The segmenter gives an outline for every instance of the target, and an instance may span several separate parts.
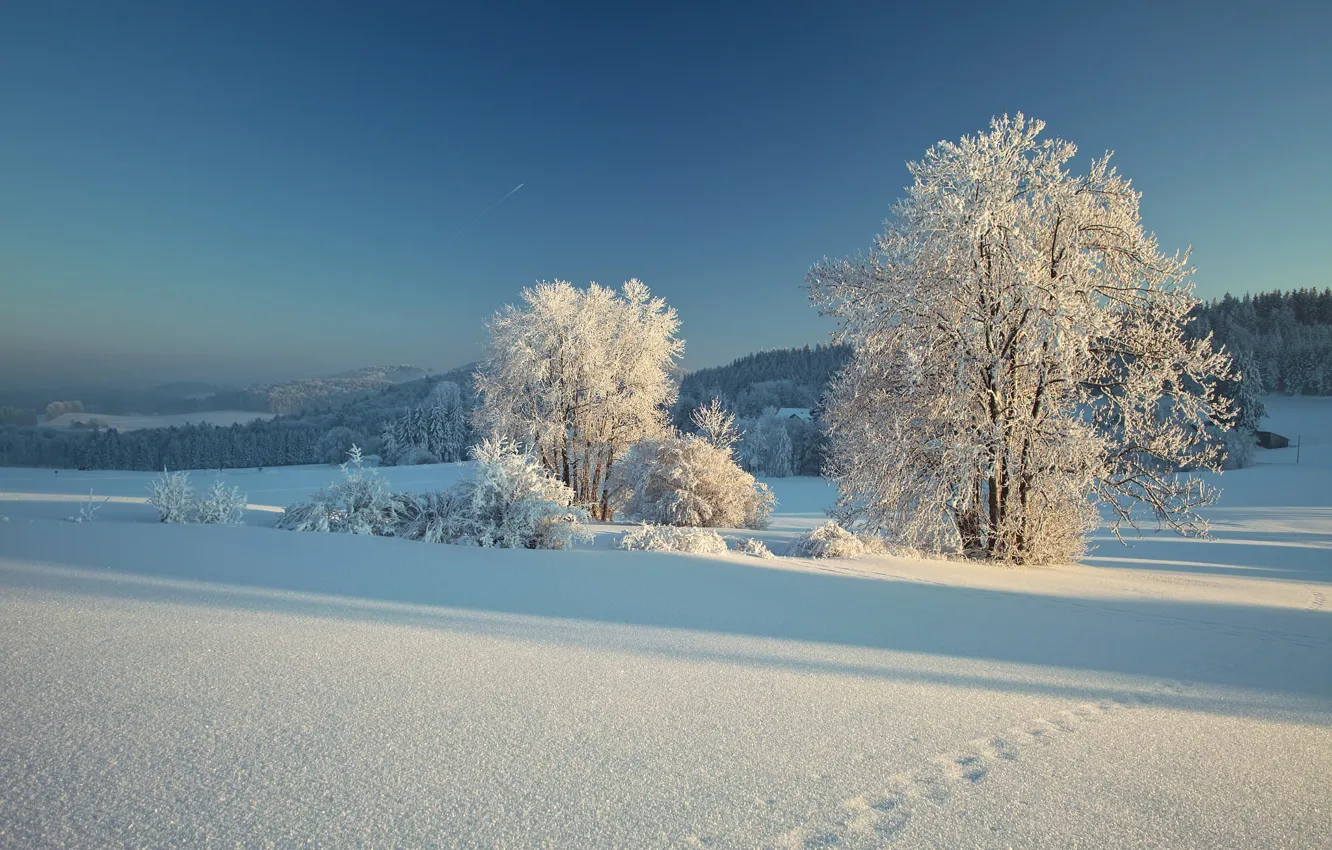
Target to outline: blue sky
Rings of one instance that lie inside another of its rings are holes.
[[[1170,249],[1193,245],[1200,294],[1325,285],[1332,93],[1332,16],[1326,3],[902,4],[529,4],[144,3],[29,0],[0,7],[0,387],[48,382],[141,384],[185,378],[245,382],[320,374],[372,363],[408,362],[445,369],[480,355],[486,318],[539,278],[615,284],[637,275],[681,312],[688,366],[712,365],[760,348],[818,342],[827,332],[798,287],[811,262],[867,248],[908,179],[904,164],[936,141],[982,130],[992,115],[1022,111],[1090,154],[1114,149],[1119,167],[1144,194],[1144,221]],[[524,187],[478,220],[480,214],[520,183]]]

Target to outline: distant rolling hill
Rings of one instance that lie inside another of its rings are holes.
[[[252,388],[246,392],[267,396],[270,410],[278,414],[290,414],[317,407],[327,407],[398,384],[426,377],[430,370],[405,364],[392,366],[370,366],[320,378],[312,378]]]
[[[226,426],[251,422],[257,419],[271,419],[276,414],[264,412],[227,410],[163,415],[145,414],[122,415],[80,412],[66,413],[44,423],[45,427],[60,428],[113,428],[122,432],[151,428],[163,428],[193,424],[206,424]]]

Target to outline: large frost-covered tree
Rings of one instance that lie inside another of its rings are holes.
[[[635,443],[667,433],[667,411],[677,392],[670,373],[684,346],[676,337],[679,324],[676,312],[638,280],[626,282],[619,292],[593,283],[585,290],[559,280],[523,290],[523,305],[507,307],[488,324],[491,335],[488,357],[476,373],[476,385],[483,397],[477,421],[491,436],[512,439],[531,450],[549,472],[574,490],[576,503],[587,507],[601,519],[611,518],[611,473],[615,462]]]
[[[1216,468],[1221,448],[1206,432],[1230,419],[1229,402],[1209,389],[1232,370],[1227,356],[1183,330],[1194,300],[1187,255],[1165,255],[1140,223],[1139,194],[1110,166],[1109,155],[1089,161],[1087,173],[1076,177],[1065,168],[1077,149],[1066,141],[1037,139],[1044,123],[1019,116],[993,120],[989,132],[937,145],[909,168],[914,180],[868,256],[821,262],[807,276],[811,297],[821,311],[840,320],[839,338],[854,347],[853,359],[833,383],[825,413],[832,439],[830,468],[841,489],[841,517],[916,546],[960,549],[992,559],[1023,563],[1070,559],[1081,553],[1086,532],[1097,523],[1097,505],[1108,505],[1116,523],[1136,524],[1143,504],[1161,525],[1192,533],[1206,531],[1196,509],[1215,497],[1211,488],[1177,473],[1182,468]]]

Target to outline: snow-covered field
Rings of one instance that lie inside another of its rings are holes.
[[[114,428],[122,432],[150,428],[162,428],[192,424],[209,424],[225,427],[235,424],[243,424],[259,419],[270,419],[274,417],[273,413],[249,411],[207,411],[187,414],[147,414],[119,415],[83,412],[62,414],[44,423],[46,427],[71,427],[76,421],[88,424],[95,422],[106,428]]]
[[[0,846],[919,847],[1332,847],[1332,399],[1269,399],[1268,428],[1303,440],[1299,466],[1293,449],[1260,453],[1258,467],[1225,474],[1211,542],[1151,534],[1124,549],[1107,534],[1083,565],[1024,570],[886,557],[823,562],[616,552],[609,547],[620,526],[603,529],[590,549],[568,552],[488,550],[271,530],[272,510],[250,510],[247,527],[159,526],[143,498],[151,474],[0,469],[0,680]],[[773,480],[780,502],[773,528],[756,535],[774,547],[819,522],[834,493],[815,479]],[[334,467],[220,473],[259,506],[286,505],[333,479]],[[464,465],[384,469],[394,489],[445,487],[467,471]],[[90,525],[62,522],[89,489],[113,498]]]

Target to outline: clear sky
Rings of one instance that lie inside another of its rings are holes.
[[[1119,167],[1144,194],[1144,221],[1169,249],[1193,245],[1200,294],[1325,285],[1332,169],[1332,15],[1329,3],[957,3],[570,4],[198,2],[13,0],[0,5],[0,387],[49,382],[252,381],[300,377],[382,362],[450,368],[480,355],[486,318],[539,278],[615,284],[636,275],[680,310],[688,366],[713,365],[756,349],[816,342],[827,333],[798,287],[811,262],[867,248],[908,179],[904,165],[936,141],[982,130],[992,115],[1022,111],[1090,154],[1115,149]]]

